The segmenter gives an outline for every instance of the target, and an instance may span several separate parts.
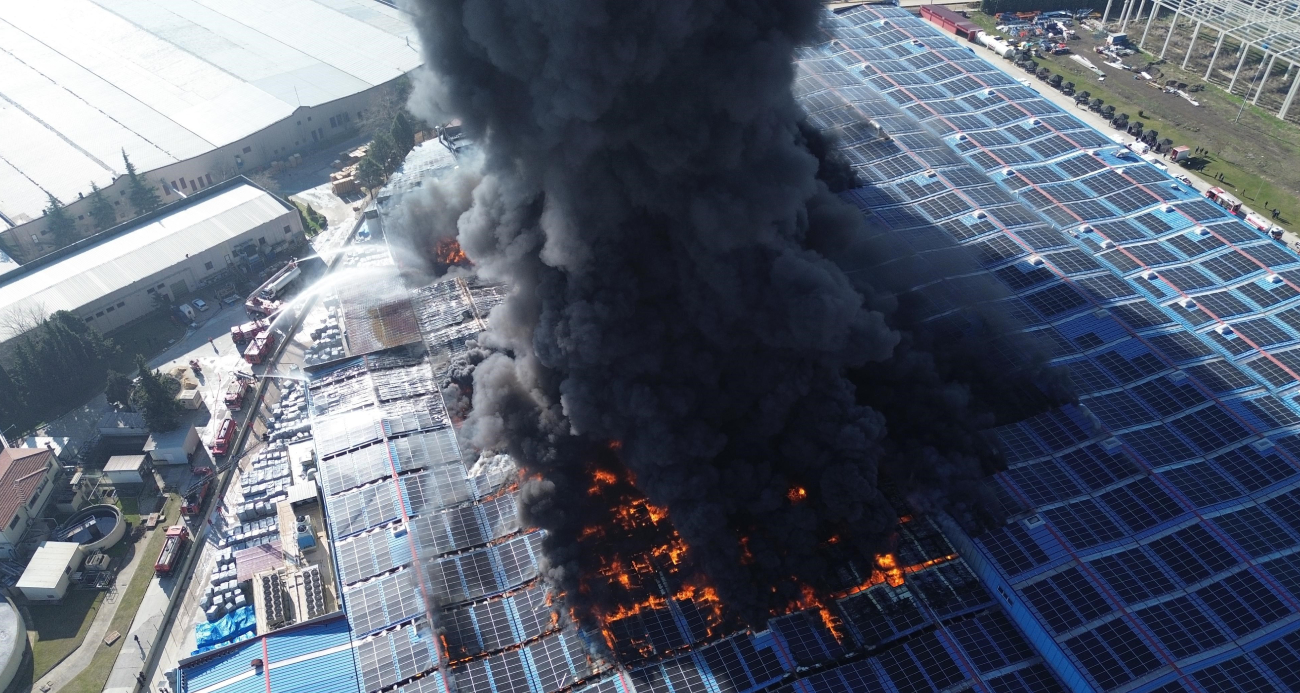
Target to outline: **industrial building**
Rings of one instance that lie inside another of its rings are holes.
[[[0,7],[0,85],[0,125],[7,136],[0,140],[0,238],[18,261],[26,263],[54,248],[41,216],[51,194],[68,207],[82,236],[92,233],[88,201],[92,181],[105,191],[124,222],[130,215],[122,151],[166,202],[199,191],[237,174],[256,170],[350,135],[387,86],[421,64],[417,36],[407,17],[392,4],[363,0],[292,0],[266,5],[228,0],[180,4],[158,0],[128,3],[70,0],[57,3],[6,3]]]
[[[81,241],[0,276],[0,315],[10,312],[47,315],[60,310],[71,311],[101,332],[109,332],[158,309],[154,295],[162,295],[172,302],[211,284],[260,269],[268,259],[305,241],[299,212],[290,204],[238,176],[162,207],[154,213]],[[18,335],[0,333],[0,344]]]
[[[828,133],[858,176],[858,186],[841,194],[872,219],[871,229],[914,251],[910,266],[962,267],[916,289],[936,320],[959,310],[967,287],[996,282],[1006,310],[1052,347],[1052,364],[1069,369],[1081,402],[996,430],[1010,467],[992,480],[1011,520],[983,537],[971,538],[943,516],[899,522],[898,569],[827,599],[825,606],[773,618],[760,630],[720,630],[693,595],[673,591],[671,566],[656,566],[650,582],[669,585],[654,604],[607,624],[612,659],[591,656],[592,628],[552,620],[538,568],[540,533],[518,524],[508,459],[466,465],[432,374],[476,332],[504,289],[474,280],[445,280],[409,292],[425,351],[385,348],[316,367],[305,388],[324,514],[350,638],[330,649],[353,651],[357,691],[703,693],[953,690],[1187,692],[1300,690],[1300,412],[1300,257],[991,65],[983,48],[960,43],[899,7],[865,6],[825,13],[822,43],[800,50],[794,88],[812,123]],[[251,645],[236,643],[182,662],[176,690],[214,692],[270,686],[246,667]],[[345,334],[408,332],[405,310],[389,310],[402,324],[350,323],[363,296],[332,297]],[[392,262],[373,248],[356,255],[354,265]],[[953,263],[955,245],[968,249],[966,264]],[[305,689],[324,678],[292,681]]]

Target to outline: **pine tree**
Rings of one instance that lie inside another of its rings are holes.
[[[117,220],[116,213],[112,204],[97,185],[92,182],[92,191],[90,197],[90,215],[97,230],[105,230],[116,225]]]
[[[376,189],[382,185],[384,181],[384,172],[383,167],[368,154],[357,164],[356,175],[357,182],[362,186],[372,190]]]
[[[60,247],[68,245],[76,240],[76,231],[75,222],[67,212],[57,198],[51,194],[47,194],[49,204],[44,211],[47,229],[53,237],[56,244]]]
[[[415,133],[410,121],[404,113],[400,111],[395,115],[389,134],[395,148],[395,155],[399,164],[415,146],[414,137]]]
[[[28,421],[24,399],[17,383],[4,368],[0,365],[0,429],[5,429],[10,425],[14,425],[21,429],[25,427],[21,423]]]
[[[169,388],[162,375],[156,371],[150,369],[143,355],[137,355],[136,364],[140,374],[140,384],[132,397],[133,401],[142,411],[147,427],[154,432],[163,432],[173,430],[180,424],[180,405],[175,399],[175,393]]]
[[[161,202],[155,189],[147,184],[146,180],[137,174],[135,167],[129,160],[124,150],[122,152],[124,162],[129,180],[129,188],[128,197],[137,215],[143,215],[156,210],[161,206]]]
[[[394,161],[396,150],[392,139],[387,132],[379,132],[369,145],[368,155],[381,167],[385,174],[392,172],[396,168]],[[401,163],[399,158],[396,163]]]
[[[119,404],[127,404],[129,401],[132,383],[130,378],[124,374],[110,369],[107,373],[105,394],[108,402]],[[3,382],[0,382],[0,388],[3,388]]]

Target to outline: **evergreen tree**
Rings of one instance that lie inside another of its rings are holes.
[[[49,203],[44,212],[46,220],[46,227],[59,247],[68,245],[76,240],[76,231],[75,222],[62,205],[52,194],[47,194]]]
[[[372,190],[376,189],[382,185],[384,181],[384,172],[383,167],[379,164],[368,154],[357,164],[356,175],[357,182],[362,186]]]
[[[382,169],[385,175],[396,169],[394,161],[396,154],[396,149],[392,139],[387,132],[379,132],[370,144],[368,154]],[[396,163],[401,163],[399,158]]]
[[[148,184],[146,180],[137,174],[135,167],[129,160],[123,149],[122,153],[129,180],[129,188],[128,197],[137,215],[143,215],[158,209],[161,205],[160,199],[154,188]]]
[[[131,379],[126,375],[110,369],[107,373],[106,384],[106,398],[108,402],[119,404],[128,404],[132,385]]]
[[[30,420],[25,411],[24,400],[18,384],[2,366],[0,366],[0,430],[6,429],[10,425],[14,425],[20,429],[24,428],[23,423]]]
[[[395,148],[394,154],[400,163],[415,146],[414,136],[415,132],[410,121],[404,113],[399,111],[394,118],[389,133]]]
[[[115,226],[117,221],[116,212],[112,204],[97,185],[92,182],[92,192],[90,196],[90,215],[94,222],[96,229],[101,231]]]
[[[138,404],[148,427],[152,432],[166,432],[174,429],[179,425],[181,406],[175,399],[176,393],[159,372],[150,369],[143,355],[137,355],[136,364],[140,374],[140,383],[132,396],[133,404]]]

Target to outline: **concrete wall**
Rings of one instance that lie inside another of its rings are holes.
[[[289,117],[235,142],[187,160],[142,173],[165,204],[179,198],[168,188],[174,182],[179,190],[187,195],[196,188],[202,189],[240,174],[249,174],[268,166],[274,161],[286,161],[293,153],[306,153],[319,148],[323,143],[354,134],[362,113],[372,107],[388,88],[386,84],[315,107],[300,107]],[[20,216],[14,219],[15,227],[0,231],[0,242],[19,263],[26,263],[55,249],[53,238],[46,230],[43,216],[28,220]],[[134,216],[128,197],[128,178],[121,176],[102,190],[118,209],[118,222],[126,221]],[[81,198],[74,200],[61,200],[77,223],[79,239],[101,230],[93,227],[88,199]],[[89,180],[85,192],[89,196]]]
[[[70,565],[63,573],[57,585],[53,588],[40,588],[25,586],[19,589],[27,599],[31,601],[56,601],[62,599],[66,592],[70,583],[70,577],[71,569]]]

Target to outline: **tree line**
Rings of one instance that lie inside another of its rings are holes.
[[[135,364],[141,377],[134,384],[128,375],[113,370],[109,367],[121,354],[121,348],[69,311],[57,311],[6,344],[0,358],[0,431],[27,432],[46,418],[55,417],[80,405],[103,386],[109,402],[129,407],[141,413],[151,431],[172,431],[179,423],[182,408],[175,398],[180,388],[179,381],[148,367],[144,355],[136,355]]]
[[[27,431],[48,414],[64,412],[80,404],[104,384],[110,361],[119,353],[118,347],[110,340],[69,311],[58,311],[39,322],[35,327],[16,337],[4,346],[6,352],[0,360],[0,429],[7,429],[12,425],[17,432]]]
[[[163,205],[154,187],[138,174],[134,165],[123,149],[122,154],[128,180],[127,197],[134,212],[132,218],[153,212]],[[63,203],[51,193],[47,193],[47,206],[44,210],[46,227],[58,249],[64,247],[78,240],[76,222]],[[93,181],[91,187],[89,216],[95,233],[118,225],[117,214],[113,204]]]
[[[378,131],[368,146],[367,154],[358,162],[356,176],[358,184],[372,190],[381,187],[390,175],[398,168],[415,145],[416,125],[411,117],[400,109],[393,117],[388,129]]]

